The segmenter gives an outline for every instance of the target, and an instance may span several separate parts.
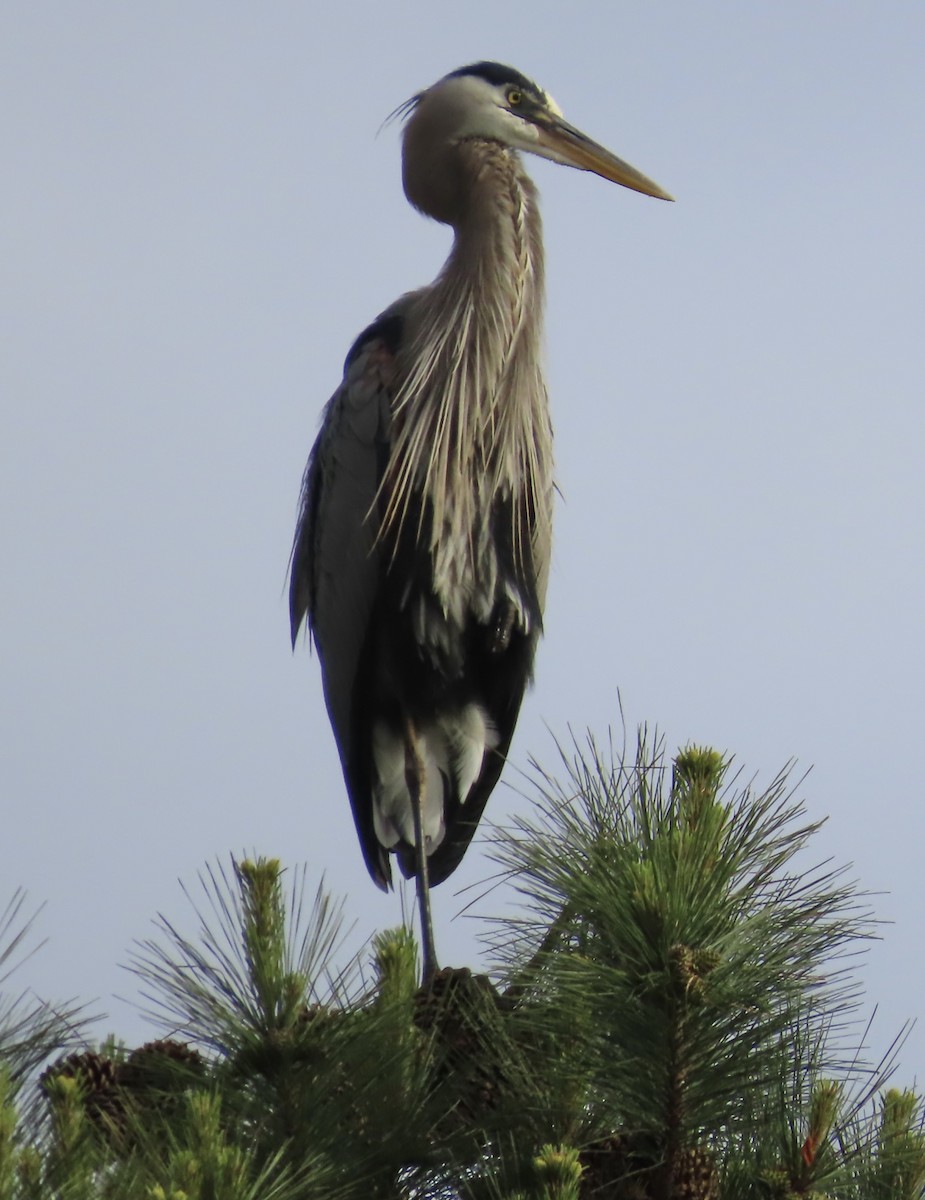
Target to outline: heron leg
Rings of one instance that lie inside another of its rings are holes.
[[[411,801],[414,826],[416,867],[416,889],[421,927],[423,970],[423,985],[428,984],[438,970],[430,900],[427,857],[423,823],[423,813],[425,782],[425,769],[413,722],[410,718],[405,718],[405,775]]]

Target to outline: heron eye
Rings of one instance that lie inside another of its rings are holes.
[[[508,103],[511,107],[515,107],[521,104],[524,96],[520,90],[513,88],[507,92],[507,99]]]

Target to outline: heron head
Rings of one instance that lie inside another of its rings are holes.
[[[406,155],[417,131],[422,131],[432,146],[436,140],[447,146],[471,137],[495,141],[516,150],[531,153],[561,164],[588,171],[633,190],[659,199],[672,200],[671,196],[651,180],[567,122],[552,96],[514,68],[491,62],[479,62],[452,72],[427,89],[413,97],[396,112],[409,117],[406,133]]]

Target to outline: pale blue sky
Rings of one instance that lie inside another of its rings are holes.
[[[816,855],[850,862],[888,925],[866,972],[881,1045],[905,1018],[925,1016],[921,788],[923,555],[925,75],[925,10],[920,5],[839,3],[391,4],[43,4],[8,0],[0,14],[0,357],[0,554],[3,564],[0,637],[0,905],[18,884],[48,905],[37,927],[51,942],[17,977],[47,996],[100,996],[109,1027],[130,1038],[145,1036],[139,1017],[111,994],[135,995],[135,982],[118,967],[158,909],[183,922],[187,909],[176,883],[216,856],[252,848],[325,871],[364,933],[398,920],[399,900],[378,894],[363,869],[321,695],[317,660],[288,646],[285,575],[301,469],[352,337],[393,298],[437,273],[449,238],[410,211],[400,192],[397,126],[376,131],[395,105],[451,68],[485,57],[509,62],[550,89],[570,119],[677,195],[671,207],[539,160],[530,164],[543,193],[549,280],[547,353],[561,491],[545,642],[511,755],[555,764],[550,733],[616,723],[619,688],[629,724],[658,723],[672,748],[691,739],[724,748],[765,782],[792,756],[814,770],[802,790],[813,817],[829,816]],[[475,963],[477,923],[451,919],[488,865],[477,849],[437,895],[437,942],[447,963]],[[907,1044],[901,1079],[925,1074],[925,1026]],[[488,807],[497,821],[525,803],[502,785]]]

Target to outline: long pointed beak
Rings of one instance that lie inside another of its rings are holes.
[[[668,201],[673,201],[673,197],[654,182],[637,170],[585,135],[579,130],[559,117],[549,123],[537,124],[538,142],[543,149],[542,153],[561,163],[594,173],[608,180],[649,196]]]

